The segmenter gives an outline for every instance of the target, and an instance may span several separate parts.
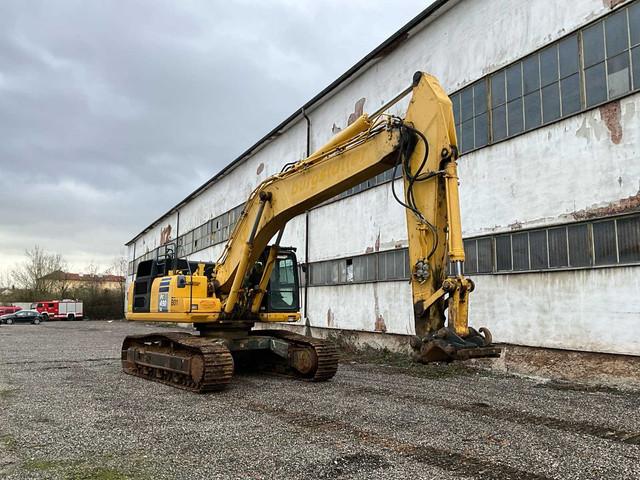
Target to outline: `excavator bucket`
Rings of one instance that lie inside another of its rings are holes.
[[[414,351],[414,360],[421,363],[448,362],[456,360],[468,360],[474,358],[496,358],[500,356],[502,349],[492,344],[492,339],[489,330],[482,327],[479,332],[470,327],[468,335],[464,337],[458,336],[452,328],[444,327],[439,330],[422,338],[417,336],[413,337],[411,341],[411,346]]]

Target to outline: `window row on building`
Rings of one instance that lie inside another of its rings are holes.
[[[640,264],[640,214],[582,222],[558,226],[474,238],[464,240],[465,252],[465,273],[470,275],[525,271],[533,271],[633,264]],[[408,250],[404,248],[352,257],[310,263],[309,268],[309,285],[315,286],[402,280],[408,279],[410,275]]]
[[[605,219],[496,235],[465,240],[465,270],[466,274],[524,271],[532,271],[640,263],[640,215],[636,214]]]
[[[640,88],[640,2],[634,2],[629,6],[620,9],[566,37],[498,71],[451,95],[453,105],[459,148],[462,153],[470,151],[555,121],[622,96]]]

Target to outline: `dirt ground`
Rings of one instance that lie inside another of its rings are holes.
[[[301,479],[462,479],[640,479],[640,392],[571,387],[474,370],[461,366],[413,366],[394,358],[351,355],[345,358],[334,380],[321,385],[282,378],[247,374],[238,375],[226,391],[207,395],[191,394],[120,373],[119,345],[126,334],[151,332],[159,327],[121,322],[53,322],[40,325],[0,326],[0,479]]]

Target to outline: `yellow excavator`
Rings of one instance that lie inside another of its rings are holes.
[[[456,159],[458,152],[451,101],[433,76],[417,71],[410,86],[373,114],[364,114],[309,157],[292,164],[260,184],[250,196],[217,263],[192,262],[177,257],[174,247],[168,245],[163,256],[140,262],[128,292],[127,320],[192,323],[196,333],[162,333],[125,337],[122,348],[123,372],[196,392],[219,390],[230,382],[235,369],[247,367],[319,382],[333,378],[338,368],[338,353],[331,342],[278,329],[253,329],[256,322],[295,322],[300,319],[298,270],[295,249],[279,246],[286,223],[296,216],[391,168],[402,173],[404,192],[398,194],[392,181],[394,198],[405,207],[416,335],[410,341],[416,360],[424,363],[500,356],[500,349],[493,345],[488,329],[475,330],[468,325],[469,296],[475,284],[463,274],[464,253],[461,227]],[[404,119],[386,113],[390,107],[411,93],[411,99]]]

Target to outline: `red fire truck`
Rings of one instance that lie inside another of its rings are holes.
[[[31,306],[31,309],[36,310],[43,315],[44,319],[55,319],[78,320],[82,320],[83,316],[83,303],[75,300],[63,299],[65,300],[54,300],[34,302]]]
[[[0,315],[10,314],[15,313],[20,310],[22,310],[22,308],[18,306],[0,306]]]

